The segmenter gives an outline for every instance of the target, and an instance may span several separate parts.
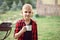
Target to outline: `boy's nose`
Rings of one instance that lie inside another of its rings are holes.
[[[29,13],[26,14],[29,15]]]

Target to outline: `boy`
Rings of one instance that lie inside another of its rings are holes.
[[[19,20],[16,24],[16,26],[14,34],[15,39],[22,40],[38,40],[37,30],[37,26],[36,22],[31,19],[33,13],[32,8],[33,7],[29,4],[25,4],[22,8],[22,13],[23,19]]]

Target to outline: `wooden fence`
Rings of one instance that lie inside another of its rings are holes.
[[[60,16],[60,5],[54,5],[42,4],[38,1],[37,2],[37,6],[36,4],[37,9],[37,13],[40,15],[47,16]]]

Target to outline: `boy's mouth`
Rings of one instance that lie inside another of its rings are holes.
[[[30,18],[30,16],[25,16],[28,18]]]
[[[31,17],[28,15],[26,15],[26,17]]]

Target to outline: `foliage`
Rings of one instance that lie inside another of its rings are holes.
[[[22,2],[20,0],[17,6],[18,9],[21,9],[22,7]]]
[[[25,0],[25,3],[28,3],[32,5],[34,9],[35,7],[36,9],[36,0]]]
[[[36,8],[36,0],[31,0],[31,5],[32,3],[33,8]]]
[[[47,16],[43,18],[38,17],[40,18],[34,18],[35,21],[36,19],[37,24],[38,28],[37,26],[38,32],[38,40],[60,40],[60,16]],[[8,36],[5,40],[12,40],[10,39],[15,40],[13,36],[14,36],[14,34],[15,24],[16,20],[21,19],[20,12],[21,11],[7,11],[7,13],[3,15],[0,15],[0,21],[7,20],[8,20],[8,18],[12,21],[13,25],[12,26],[12,30],[10,36],[9,34],[9,38]],[[0,37],[1,39],[1,35],[3,38],[4,33],[2,33],[2,35],[0,33]],[[36,12],[35,10],[34,13]]]
[[[11,8],[11,10],[16,10],[17,9],[17,5],[16,4],[14,0]]]
[[[39,14],[35,14],[35,17],[38,18],[41,16]]]
[[[20,7],[21,9],[22,5],[24,5],[26,3],[32,4],[33,8],[36,8],[36,0],[3,0],[2,2],[6,2],[10,10],[12,7],[14,1],[16,5],[18,6],[17,8],[19,8]],[[1,3],[1,2],[0,3]]]
[[[4,3],[0,6],[0,13],[3,13],[9,10],[9,8],[6,2],[2,2]]]
[[[4,2],[6,2],[10,10],[12,3],[13,5],[13,0],[4,0]]]
[[[0,0],[0,7],[2,5],[3,1],[4,0]]]

